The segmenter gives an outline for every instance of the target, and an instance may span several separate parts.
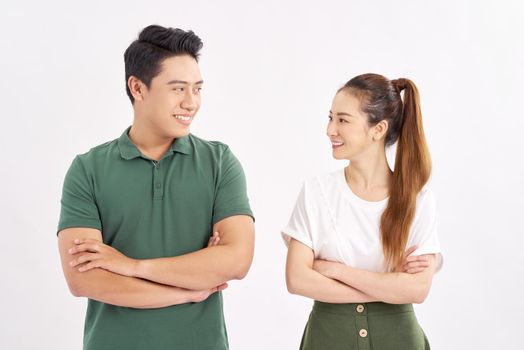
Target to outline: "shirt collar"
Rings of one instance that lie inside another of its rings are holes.
[[[130,139],[128,135],[131,126],[124,131],[118,140],[118,144],[120,151],[121,157],[128,160],[143,156],[139,150],[136,146]],[[187,155],[191,154],[190,136],[188,135],[177,139],[172,143],[170,147],[169,152],[186,154]]]

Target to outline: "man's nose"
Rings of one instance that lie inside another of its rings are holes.
[[[189,111],[193,111],[197,108],[198,104],[198,98],[193,91],[189,90],[186,93],[182,102],[181,107]]]

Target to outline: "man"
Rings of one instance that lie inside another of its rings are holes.
[[[227,146],[219,142],[208,142],[190,134],[190,125],[200,107],[200,93],[203,83],[197,62],[202,43],[193,32],[153,25],[145,28],[125,52],[126,89],[134,110],[133,124],[119,138],[96,147],[75,158],[64,180],[58,236],[62,267],[72,295],[89,298],[85,322],[84,349],[228,349],[228,344],[220,291],[227,287],[227,280],[241,279],[247,274],[253,258],[254,244],[253,216],[248,203],[244,174],[240,164]]]

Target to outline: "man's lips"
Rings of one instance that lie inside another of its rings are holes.
[[[176,119],[176,120],[185,125],[189,125],[194,117],[195,116],[188,115],[176,114],[172,116]]]

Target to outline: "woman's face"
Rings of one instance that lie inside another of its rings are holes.
[[[330,139],[332,144],[333,157],[336,159],[346,159],[351,160],[364,152],[373,141],[373,135],[367,121],[367,116],[361,112],[359,98],[344,90],[339,92],[335,95],[329,115],[329,120],[327,128],[327,135]]]

